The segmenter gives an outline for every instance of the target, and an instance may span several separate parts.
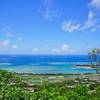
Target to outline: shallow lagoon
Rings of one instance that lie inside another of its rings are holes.
[[[82,62],[78,63],[72,63],[74,62],[70,63],[65,63],[64,61],[64,64],[62,63],[57,64],[53,62],[54,63],[49,64],[51,63],[47,64],[49,63],[40,63],[36,64],[38,63],[34,64],[36,63],[32,64],[34,63],[31,64],[31,63],[28,65],[17,65],[15,66],[8,63],[8,65],[6,64],[7,65],[3,64],[0,64],[0,69],[12,71],[17,72],[21,72],[36,73],[72,73],[70,74],[79,73],[89,73],[87,72],[91,73],[95,73],[95,70],[93,69],[89,69],[81,68],[75,69],[68,66],[73,66],[77,64],[82,64]]]
[[[95,70],[93,69],[78,68],[78,69],[71,68],[70,66],[74,66],[78,64],[89,64],[89,60],[88,60],[86,55],[1,55],[0,58],[0,69],[3,70],[5,69],[6,70],[17,72],[21,72],[36,73],[72,73],[70,74],[79,73],[95,73]]]

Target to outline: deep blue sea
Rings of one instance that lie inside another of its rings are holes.
[[[93,69],[89,69],[81,68],[75,69],[68,66],[73,66],[77,64],[87,64],[89,63],[89,59],[88,59],[87,55],[0,55],[0,69],[3,70],[7,70],[17,72],[21,72],[36,73],[73,73],[71,74],[78,73],[95,73],[95,70]]]

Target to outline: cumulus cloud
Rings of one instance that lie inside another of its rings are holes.
[[[95,15],[91,10],[88,15],[88,20],[87,20],[82,28],[83,29],[89,28],[90,27],[94,25],[95,25],[95,23],[99,20],[94,18]]]
[[[80,26],[80,24],[75,24],[75,21],[69,20],[71,21],[65,22],[67,21],[63,22],[63,23],[61,27],[62,29],[66,31],[71,32],[75,30],[78,30]]]
[[[58,49],[53,49],[53,52],[76,52],[72,49],[71,49],[69,45],[64,44]]]
[[[100,10],[100,0],[92,0],[88,5],[89,7],[93,7],[99,10]]]
[[[60,52],[62,50],[58,49],[53,49],[53,52]]]
[[[1,41],[0,44],[2,46],[9,46],[10,42],[10,40],[4,40],[6,41]]]
[[[69,45],[63,44],[61,48],[62,51],[70,52],[74,52],[73,51],[70,47]]]
[[[38,48],[34,48],[34,49],[31,50],[33,51],[38,51]]]
[[[19,48],[17,47],[19,46],[15,45],[11,48],[14,49]]]
[[[61,48],[61,50],[65,51],[69,51],[70,46],[65,44],[63,44]]]
[[[10,37],[12,37],[14,35],[9,32],[8,31],[5,35],[5,36]]]

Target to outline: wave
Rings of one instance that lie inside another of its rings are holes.
[[[12,65],[12,63],[0,63],[0,65]]]
[[[66,62],[46,62],[49,64],[66,64]]]
[[[39,65],[39,63],[29,63],[29,65]]]
[[[51,64],[89,64],[89,62],[46,62],[44,63]],[[43,63],[43,62],[42,61],[42,63]]]

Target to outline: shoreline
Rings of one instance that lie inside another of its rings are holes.
[[[89,69],[95,69],[95,68],[88,66],[70,66],[71,68],[76,69],[82,68]]]
[[[96,69],[89,66],[85,66],[83,67],[82,65],[82,68],[89,69]]]

